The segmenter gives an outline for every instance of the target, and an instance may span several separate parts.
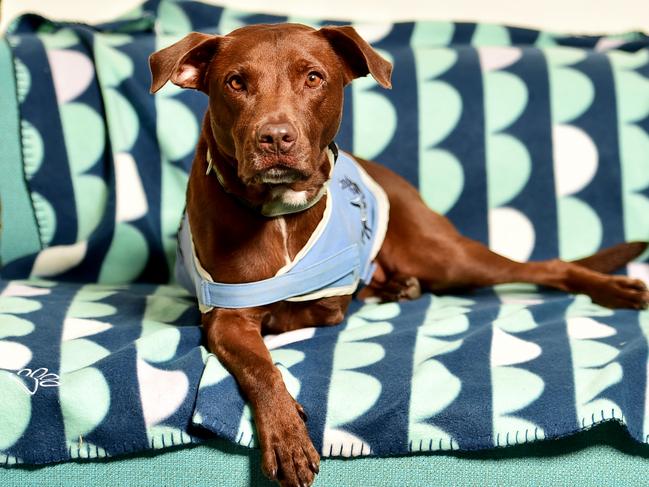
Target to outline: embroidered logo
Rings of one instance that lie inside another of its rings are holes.
[[[24,368],[16,373],[16,379],[30,395],[34,395],[38,391],[39,387],[60,387],[60,376],[54,373],[49,373],[48,368],[39,368],[35,370]]]
[[[363,242],[369,241],[371,239],[373,231],[368,222],[367,207],[367,203],[365,195],[357,183],[356,183],[347,176],[344,176],[340,181],[341,188],[352,193],[353,197],[350,201],[351,205],[359,208],[361,216],[361,223],[362,227],[361,232],[361,237]]]

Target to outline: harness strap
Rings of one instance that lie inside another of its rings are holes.
[[[297,295],[307,294],[322,288],[330,286],[350,275],[355,282],[359,277],[359,250],[357,244],[352,244],[333,255],[315,264],[296,272],[276,276],[260,281],[249,283],[230,284],[210,282],[205,280],[201,282],[202,303],[209,307],[230,308],[239,308],[260,306],[285,300]]]

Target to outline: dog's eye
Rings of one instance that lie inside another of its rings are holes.
[[[323,80],[323,77],[319,72],[315,71],[310,71],[306,79],[304,84],[310,88],[314,88],[318,87],[322,84]]]
[[[245,85],[243,80],[240,76],[236,75],[232,75],[227,81],[228,86],[232,89],[236,91],[241,91],[245,89]]]

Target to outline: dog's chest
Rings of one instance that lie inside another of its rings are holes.
[[[389,203],[383,190],[349,157],[342,154],[335,167],[325,198],[310,209],[295,214],[267,218],[249,217],[245,222],[222,213],[217,216],[228,220],[229,225],[219,224],[208,228],[212,232],[201,237],[201,243],[212,249],[200,253],[207,265],[203,266],[191,247],[191,229],[188,224],[183,224],[179,235],[180,243],[179,275],[185,275],[177,280],[189,289],[194,289],[202,310],[214,308],[247,308],[285,301],[304,302],[326,297],[351,295],[361,282],[366,283],[370,281],[376,266],[374,260],[385,235],[389,212]]]
[[[288,230],[286,220],[282,217],[276,217],[276,224],[279,229],[280,233],[281,247],[283,253],[284,259],[284,265],[290,264],[292,258],[289,252],[289,241]]]
[[[317,223],[317,218],[312,224],[304,221],[298,221],[294,218],[290,221],[283,217],[274,217],[266,222],[252,238],[242,240],[227,250],[213,252],[210,262],[210,273],[216,281],[236,283],[256,282],[275,276],[281,269],[291,264],[300,249],[304,246]],[[215,241],[225,241],[220,236],[216,234]]]

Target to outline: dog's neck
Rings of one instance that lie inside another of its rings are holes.
[[[226,178],[213,159],[208,145],[206,151],[206,155],[207,167],[205,175],[209,177],[211,175],[215,176],[217,180],[224,190],[236,198],[243,204],[260,213],[266,217],[271,217],[282,216],[301,212],[312,207],[326,194],[329,181],[335,165],[336,160],[338,156],[338,150],[336,145],[333,141],[327,148],[327,156],[329,160],[330,168],[329,179],[323,183],[317,192],[313,196],[309,198],[306,191],[296,191],[283,187],[279,187],[271,190],[271,200],[264,202],[260,205],[256,205],[243,197],[235,191],[229,190]]]
[[[236,161],[230,161],[219,151],[207,125],[203,129],[190,175],[187,196],[187,213],[190,221],[195,249],[201,263],[215,281],[228,283],[249,282],[272,277],[286,262],[287,257],[292,260],[306,243],[322,218],[326,205],[326,198],[320,198],[313,206],[300,212],[278,217],[264,217],[254,206],[261,203],[268,195],[262,192],[251,191],[237,178]],[[205,175],[208,165],[206,157],[208,146],[212,155],[213,165],[217,165],[224,181],[219,182],[213,174]],[[242,197],[250,201],[251,205],[242,203]]]

